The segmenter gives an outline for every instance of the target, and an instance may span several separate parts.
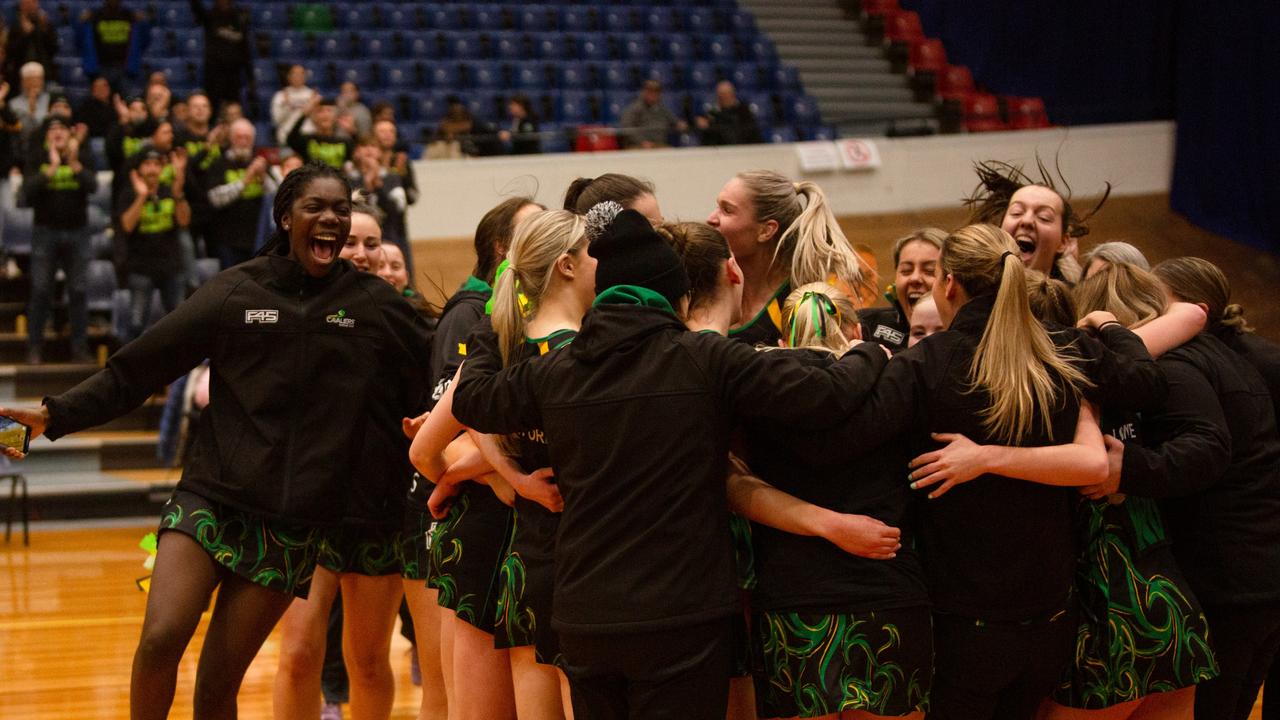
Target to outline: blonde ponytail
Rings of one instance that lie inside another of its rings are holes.
[[[784,334],[790,347],[824,350],[840,355],[848,349],[850,342],[842,329],[845,322],[857,322],[856,309],[851,298],[841,290],[825,282],[814,282],[802,286],[792,291],[785,300],[783,308],[783,322]]]
[[[951,274],[972,298],[994,293],[995,302],[973,359],[969,374],[975,386],[987,391],[991,405],[982,412],[984,426],[996,441],[1017,445],[1034,431],[1038,412],[1040,424],[1052,440],[1052,412],[1060,403],[1060,393],[1065,390],[1077,394],[1090,383],[1087,378],[1060,354],[1029,306],[1026,272],[1012,238],[1001,229],[990,225],[970,225],[951,234],[944,244],[940,259],[944,274]]]
[[[492,324],[498,339],[504,366],[511,364],[524,340],[528,319],[534,315],[555,271],[555,263],[563,254],[577,252],[586,242],[583,218],[567,210],[551,210],[532,214],[524,219],[516,229],[508,254],[508,267],[495,282]]]
[[[779,229],[773,255],[773,264],[789,268],[791,285],[797,287],[813,282],[842,282],[853,292],[862,284],[861,263],[835,218],[820,186],[809,181],[793,182],[781,174],[771,171],[750,171],[737,175],[753,197],[756,222],[776,221]]]

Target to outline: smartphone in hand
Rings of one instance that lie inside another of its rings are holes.
[[[0,416],[0,445],[18,450],[24,454],[28,453],[30,438],[30,427],[12,418],[5,416]]]

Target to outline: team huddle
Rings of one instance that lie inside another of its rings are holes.
[[[1280,347],[1253,335],[1219,268],[1191,256],[1150,265],[1136,246],[1111,242],[1078,255],[1088,221],[1049,180],[1000,163],[983,163],[968,225],[953,231],[921,229],[895,242],[888,307],[872,308],[879,286],[868,251],[845,238],[820,187],[766,171],[741,173],[724,184],[705,223],[663,221],[653,185],[619,173],[575,181],[558,210],[518,197],[501,202],[478,223],[473,273],[440,310],[416,293],[398,249],[382,244],[378,210],[357,198],[337,170],[309,164],[286,176],[272,206],[276,232],[257,256],[224,271],[108,360],[104,370],[37,409],[0,409],[53,440],[124,414],[206,361],[210,388],[177,488],[163,510],[157,559],[130,691],[133,718],[167,717],[180,660],[216,588],[217,595],[195,682],[197,717],[234,717],[240,680],[273,628],[284,628],[274,696],[276,718],[318,718],[326,622],[340,589],[352,718],[389,718],[396,691],[388,651],[402,597],[411,613],[424,689],[419,718],[1154,718],[1247,718],[1280,646]]]

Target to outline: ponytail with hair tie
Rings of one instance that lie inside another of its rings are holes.
[[[821,313],[834,318],[838,325],[841,321],[841,314],[832,299],[826,294],[814,291],[805,291],[793,310],[790,324],[789,345],[795,346],[797,330],[797,320],[799,316],[801,307],[807,302],[811,304],[812,324],[818,338],[825,338],[825,321]]]

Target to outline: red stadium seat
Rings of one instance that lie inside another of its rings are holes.
[[[987,93],[975,93],[968,96],[964,103],[965,127],[970,132],[984,132],[1008,130],[1007,126],[1000,116],[999,103],[995,96]]]
[[[898,0],[862,0],[861,7],[862,13],[866,16],[883,16],[891,12],[899,10],[899,5]]]
[[[909,43],[919,40],[923,40],[924,36],[919,14],[913,11],[899,11],[885,16],[885,36],[888,41],[895,42]]]
[[[961,65],[949,65],[939,72],[937,82],[937,94],[944,100],[952,100],[961,101],[975,91],[975,85],[969,68]]]
[[[1051,127],[1042,99],[1038,97],[1027,98],[1007,97],[1006,102],[1010,129],[1034,129]]]
[[[576,137],[574,147],[574,152],[589,152],[612,151],[618,150],[619,146],[615,130],[609,126],[597,125],[581,125],[576,128]]]
[[[912,43],[910,48],[909,59],[909,67],[918,73],[923,72],[939,73],[947,67],[947,60],[945,48],[941,40],[929,38]]]

